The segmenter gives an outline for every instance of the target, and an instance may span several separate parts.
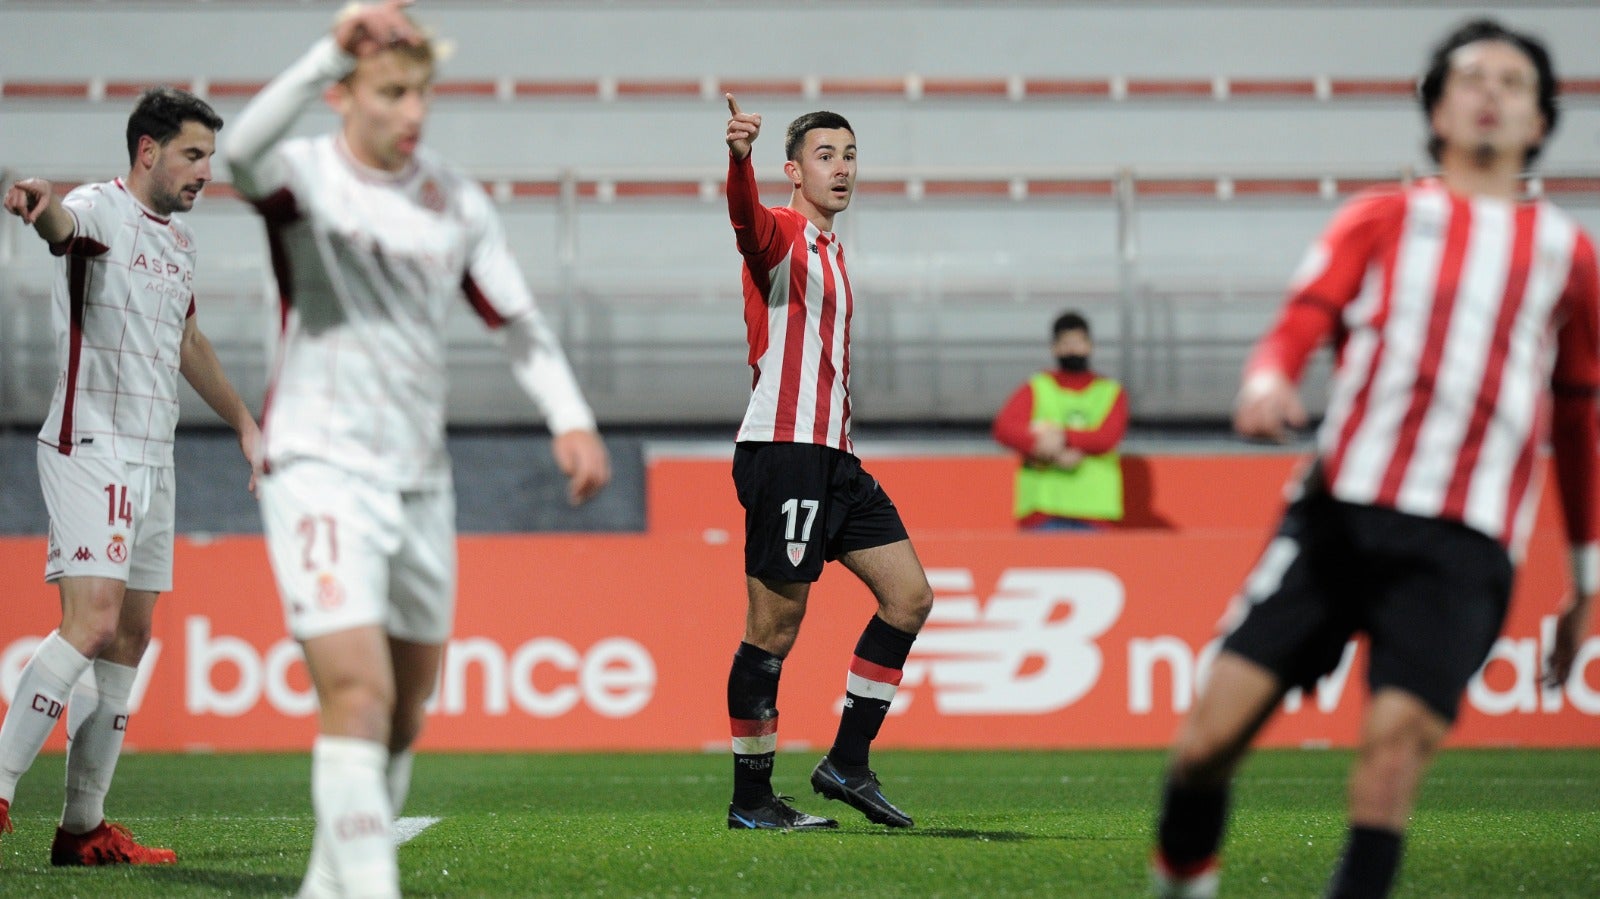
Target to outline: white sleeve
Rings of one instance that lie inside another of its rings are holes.
[[[288,170],[282,159],[272,152],[283,139],[305,108],[319,98],[326,89],[354,70],[355,58],[338,47],[330,36],[319,40],[306,54],[275,78],[250,101],[228,130],[223,154],[228,164],[233,185],[246,197],[257,200],[268,196],[287,182]]]
[[[530,308],[526,314],[506,322],[503,330],[513,372],[519,384],[538,406],[552,435],[575,430],[596,431],[595,419],[577,384],[576,379],[554,334],[537,308]]]
[[[469,231],[469,262],[463,286],[470,304],[485,322],[503,333],[514,376],[521,387],[533,399],[553,435],[575,430],[596,430],[596,422],[555,335],[537,305],[508,246],[502,226],[489,198],[475,182],[464,184],[463,209]]]
[[[93,256],[105,252],[112,238],[121,229],[122,219],[118,211],[104,195],[104,183],[83,184],[69,192],[61,201],[61,206],[74,220],[74,231],[71,237],[50,247],[52,253],[57,256],[71,254],[81,256]]]

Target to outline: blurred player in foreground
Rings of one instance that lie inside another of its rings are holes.
[[[1334,668],[1352,634],[1368,636],[1370,698],[1348,787],[1348,838],[1326,894],[1335,897],[1384,896],[1397,874],[1404,832],[1422,773],[1455,719],[1461,694],[1500,633],[1538,498],[1541,448],[1552,439],[1575,587],[1559,618],[1546,681],[1559,686],[1569,675],[1600,581],[1600,548],[1595,544],[1596,390],[1600,385],[1600,318],[1595,254],[1589,235],[1547,201],[1522,197],[1520,176],[1557,122],[1557,80],[1542,44],[1485,19],[1463,25],[1440,43],[1419,88],[1439,177],[1357,196],[1341,209],[1302,265],[1281,316],[1248,361],[1234,423],[1242,435],[1274,439],[1306,420],[1295,386],[1310,353],[1330,336],[1339,350],[1330,403],[1307,474],[1295,490],[1278,531],[1240,591],[1221,653],[1175,741],[1168,771],[1153,871],[1157,892],[1168,896],[1215,896],[1230,781],[1251,742],[1291,687],[1307,687]]]
[[[283,307],[283,332],[263,424],[262,507],[268,546],[289,629],[304,650],[320,706],[319,734],[312,749],[312,789],[317,828],[302,895],[395,896],[400,890],[391,825],[409,788],[412,753],[453,620],[455,580],[455,503],[445,436],[445,321],[449,309],[464,299],[488,325],[504,334],[515,378],[545,414],[573,504],[589,500],[610,480],[609,459],[566,359],[515,264],[493,204],[478,184],[420,146],[435,70],[435,46],[406,14],[402,1],[350,8],[309,52],[270,83],[244,110],[224,151],[236,185],[264,218]],[[299,115],[326,94],[342,119],[338,132],[310,138],[284,139]]]
[[[51,852],[52,865],[163,864],[177,860],[173,850],[139,845],[124,826],[104,821],[104,803],[124,741],[137,667],[149,643],[158,594],[171,589],[175,527],[174,435],[179,411],[178,374],[237,432],[245,458],[254,458],[259,431],[198,325],[192,282],[197,256],[194,233],[173,214],[189,211],[212,175],[211,159],[222,120],[209,105],[186,92],[163,86],[143,92],[127,122],[126,139],[131,168],[124,178],[81,186],[58,200],[49,182],[30,178],[13,184],[4,197],[4,208],[32,226],[59,258],[52,296],[59,378],[36,453],[40,480],[50,520],[45,577],[59,588],[63,618],[23,669],[0,733],[0,832],[10,832],[9,808],[19,779],[33,763],[65,706],[68,719],[67,800]],[[73,688],[87,669],[93,672],[94,689]]]
[[[735,449],[733,480],[746,514],[745,563],[748,603],[744,638],[734,656],[727,691],[734,760],[734,789],[727,820],[729,829],[817,829],[837,827],[835,820],[799,812],[772,791],[771,778],[779,722],[776,702],[782,663],[795,644],[811,588],[828,560],[838,560],[871,590],[879,606],[857,643],[847,674],[845,703],[834,744],[811,774],[811,787],[826,798],[847,802],[875,823],[910,828],[914,820],[886,799],[869,762],[869,749],[888,711],[910,649],[932,606],[932,590],[892,501],[854,455],[850,434],[849,351],[853,299],[834,219],[850,205],[856,177],[856,136],[845,118],[826,111],[797,118],[787,129],[785,169],[793,188],[788,207],[767,208],[760,203],[751,155],[761,116],[743,112],[729,94],[727,204],[741,257],[744,311],[754,383]]]

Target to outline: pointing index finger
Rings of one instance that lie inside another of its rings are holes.
[[[736,116],[741,114],[741,110],[733,94],[730,92],[724,95],[728,105],[731,114]]]

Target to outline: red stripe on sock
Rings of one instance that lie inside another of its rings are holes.
[[[758,720],[730,718],[730,729],[732,737],[752,737],[765,736],[776,732],[778,718],[775,716],[771,718]]]
[[[1215,855],[1193,862],[1181,865],[1172,864],[1162,853],[1156,852],[1156,862],[1168,877],[1181,880],[1186,880],[1211,872],[1219,867],[1218,859]]]
[[[853,656],[850,666],[850,672],[868,680],[898,686],[903,676],[903,671],[879,665],[857,656]]]

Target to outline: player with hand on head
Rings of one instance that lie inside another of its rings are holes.
[[[540,407],[554,435],[553,448],[574,505],[591,499],[610,479],[609,459],[570,367],[516,266],[493,203],[477,183],[421,146],[435,72],[435,46],[397,0],[350,8],[314,46],[249,102],[224,150],[235,183],[265,220],[283,311],[282,336],[263,426],[262,508],[267,542],[289,630],[304,651],[320,705],[319,733],[312,750],[312,793],[317,826],[302,895],[398,896],[399,878],[391,827],[409,789],[412,754],[453,621],[456,564],[454,494],[445,442],[445,316],[463,300],[504,337],[515,378]],[[304,110],[326,94],[341,118],[337,133],[288,140],[287,133]]]
[[[51,852],[53,865],[162,864],[177,860],[173,850],[141,846],[122,825],[104,820],[104,805],[129,722],[130,699],[138,665],[148,645],[157,596],[171,588],[175,529],[174,435],[179,411],[177,378],[180,374],[236,432],[245,459],[253,459],[259,434],[254,419],[229,382],[197,320],[193,281],[197,253],[194,234],[174,213],[189,211],[212,175],[210,162],[222,120],[205,102],[182,90],[158,86],[141,94],[125,128],[130,167],[125,178],[80,186],[60,199],[45,179],[22,179],[5,191],[4,208],[32,227],[59,258],[51,295],[59,376],[36,454],[49,521],[45,579],[58,585],[62,613],[59,628],[45,638],[22,671],[0,732],[0,832],[12,831],[9,811],[18,781],[40,752],[64,707],[68,716],[67,799]],[[92,671],[93,689],[75,688],[84,672]]]
[[[745,561],[748,604],[744,637],[733,659],[727,693],[734,758],[734,790],[727,817],[728,828],[804,830],[837,827],[836,821],[795,810],[774,792],[770,781],[777,741],[777,689],[783,661],[794,645],[812,587],[827,560],[838,560],[871,590],[879,606],[858,641],[847,675],[845,705],[834,744],[812,772],[810,785],[825,798],[847,802],[875,823],[909,828],[914,821],[885,797],[869,762],[869,749],[886,716],[914,640],[932,606],[932,592],[894,503],[855,457],[850,436],[849,351],[853,297],[834,220],[851,202],[856,176],[856,136],[846,119],[829,111],[804,114],[788,127],[784,168],[793,188],[787,208],[761,205],[750,152],[761,128],[761,116],[743,112],[729,93],[727,202],[743,266],[744,312],[754,384],[735,447],[733,481],[746,514]]]
[[[1245,436],[1275,439],[1307,419],[1294,387],[1312,351],[1330,336],[1338,348],[1329,409],[1317,435],[1315,454],[1274,538],[1241,589],[1222,649],[1172,748],[1152,873],[1159,895],[1213,897],[1232,775],[1289,688],[1310,686],[1337,665],[1353,633],[1368,635],[1370,696],[1348,789],[1348,838],[1326,894],[1331,897],[1387,896],[1398,870],[1402,841],[1423,772],[1455,720],[1461,694],[1500,633],[1538,498],[1541,448],[1551,441],[1576,589],[1560,614],[1546,682],[1565,682],[1600,590],[1600,548],[1596,542],[1596,393],[1600,386],[1600,288],[1592,239],[1568,215],[1542,199],[1520,197],[1519,177],[1556,124],[1558,80],[1540,42],[1485,19],[1452,31],[1436,49],[1419,92],[1440,174],[1412,185],[1363,193],[1344,205],[1304,263],[1279,320],[1257,346],[1247,365],[1234,425]]]

